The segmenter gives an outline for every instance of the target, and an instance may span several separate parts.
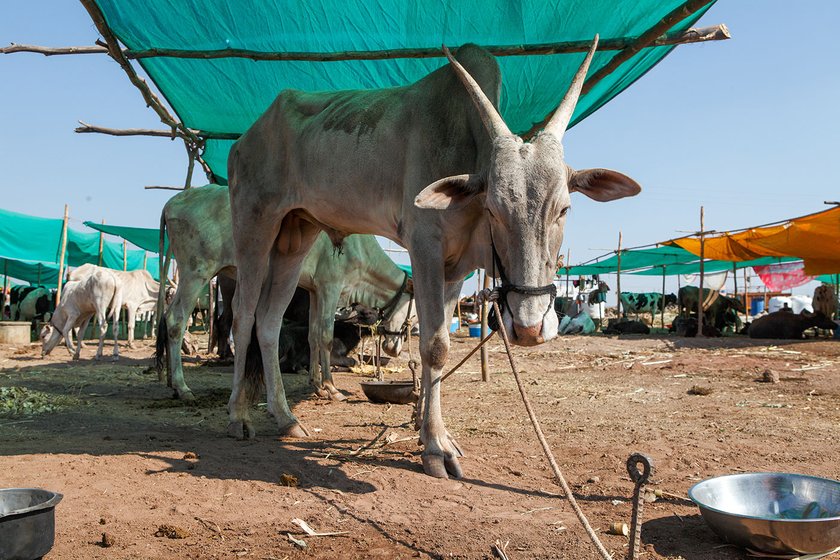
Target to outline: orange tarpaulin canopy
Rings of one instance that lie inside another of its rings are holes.
[[[840,272],[840,206],[829,210],[789,220],[783,224],[754,228],[739,232],[707,237],[704,243],[704,257],[717,260],[738,261],[750,260],[766,256],[802,258],[805,264],[805,273],[809,275],[831,274]],[[696,255],[700,256],[700,239],[691,237],[673,240],[673,243]]]

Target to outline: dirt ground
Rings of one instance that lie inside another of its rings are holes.
[[[115,362],[72,361],[61,347],[44,361],[37,346],[0,349],[0,387],[22,387],[60,398],[58,411],[0,418],[0,487],[42,487],[65,494],[56,511],[56,544],[48,559],[178,559],[491,558],[491,546],[498,542],[511,560],[546,558],[588,559],[598,557],[551,475],[521,403],[499,340],[490,342],[490,382],[481,383],[477,356],[444,383],[443,402],[446,424],[465,452],[463,480],[435,480],[423,475],[409,405],[374,405],[363,398],[357,373],[337,374],[337,383],[350,397],[341,404],[311,398],[304,376],[284,376],[297,415],[315,434],[310,440],[281,441],[268,414],[256,414],[258,439],[243,443],[226,437],[226,410],[231,367],[191,360],[185,377],[199,398],[195,405],[181,405],[154,375],[144,373],[152,350],[147,342]],[[629,539],[605,533],[611,522],[630,522],[632,484],[623,465],[631,452],[643,452],[655,459],[654,487],[682,497],[696,481],[716,475],[746,471],[788,471],[840,479],[837,445],[840,423],[840,342],[825,340],[774,345],[742,338],[704,340],[595,335],[559,338],[538,348],[515,350],[527,388],[558,461],[588,518],[616,559],[625,557]],[[707,528],[690,501],[667,496],[645,506],[642,538],[644,559],[746,559],[745,553],[723,543]],[[477,340],[455,336],[450,363],[465,355]],[[320,532],[342,532],[332,536],[304,537],[296,517]],[[778,384],[757,382],[768,368],[781,378]],[[113,545],[102,547],[102,533],[109,533]]]

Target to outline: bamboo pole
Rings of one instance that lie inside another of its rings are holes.
[[[481,364],[481,369],[482,381],[486,382],[489,381],[488,356],[486,345],[482,345],[480,354]],[[481,336],[482,340],[487,336],[488,322],[488,307],[486,301],[482,303],[481,310]],[[483,289],[487,290],[490,286],[486,268],[484,271],[483,284]],[[503,317],[497,317],[497,321],[502,321]]]
[[[5,313],[6,297],[9,292],[8,262],[8,260],[4,258],[4,271],[3,294],[2,301],[0,301],[0,319],[5,319]]]
[[[124,239],[123,244],[123,271],[127,271],[127,243]]]
[[[461,324],[461,316],[462,318],[461,302],[460,293],[456,304],[456,313],[458,321],[456,332],[460,333],[462,325]]]
[[[735,299],[739,299],[738,293],[737,270],[737,265],[734,261],[733,264],[733,270],[734,292],[734,297]],[[736,318],[737,316],[737,310],[736,312]]]
[[[156,48],[137,50],[126,49],[121,51],[122,56],[129,60],[160,57],[195,59],[242,58],[258,61],[298,61],[325,62],[351,60],[378,60],[408,58],[436,58],[444,56],[440,47],[425,47],[366,51],[314,52],[271,52],[229,48],[221,49],[194,50],[163,48]],[[515,45],[487,45],[483,47],[495,56],[549,55],[587,52],[591,41],[566,41],[561,42]],[[724,23],[714,26],[677,32],[665,33],[651,41],[644,47],[668,46],[729,39],[731,35]],[[0,55],[25,52],[47,56],[89,54],[110,54],[109,49],[105,46],[48,47],[31,45],[13,44],[0,50]],[[599,50],[623,51],[639,41],[640,37],[618,37],[604,40]],[[453,51],[455,46],[449,46]]]
[[[65,256],[67,240],[67,232],[69,217],[69,205],[65,204],[61,236],[59,262],[59,268],[57,284],[56,301],[56,306],[60,305],[62,290],[62,283],[65,265]],[[39,283],[40,285],[40,262],[39,265]]]
[[[622,237],[622,233],[623,232],[619,231],[618,241],[617,256],[617,269],[616,273],[617,277],[616,287],[617,301],[617,312],[619,319],[622,317],[621,308],[621,286],[620,282],[621,276],[621,255]]]
[[[208,336],[208,354],[213,350],[215,324],[214,324],[216,296],[214,286],[214,280],[212,277],[208,285],[209,290],[208,317],[206,321],[206,329]]]
[[[665,327],[664,320],[665,302],[666,280],[666,267],[664,264],[662,267],[662,297],[661,304],[662,302],[661,311],[661,328],[664,329]]]
[[[95,133],[121,137],[132,136],[146,136],[167,138],[171,139],[180,138],[190,141],[190,138],[183,134],[180,130],[174,129],[167,130],[157,129],[135,128],[118,129],[89,124],[83,121],[78,121],[81,126],[75,127],[74,132],[79,133]],[[237,140],[241,135],[241,133],[231,133],[208,131],[190,128],[189,130],[195,135],[205,139],[220,139]]]
[[[569,296],[570,272],[570,247],[567,251],[567,259],[565,264],[566,272],[566,290],[565,297],[568,298]]]
[[[99,239],[98,256],[98,260],[97,264],[100,268],[102,266],[103,262],[104,235],[102,231],[99,231]],[[105,223],[104,217],[101,222],[103,226]]]
[[[105,42],[108,54],[117,62],[126,74],[131,82],[141,93],[148,107],[152,108],[163,123],[172,129],[180,131],[186,138],[188,149],[195,149],[203,144],[203,140],[174,117],[166,108],[160,100],[152,91],[143,79],[139,77],[131,64],[124,54],[120,47],[118,39],[110,28],[103,14],[95,0],[80,0]],[[210,182],[216,182],[215,177],[210,168],[201,157],[197,156]]]
[[[156,186],[145,186],[144,189],[147,190],[163,190],[182,191],[186,189],[184,187],[164,186],[158,186],[154,185]]]
[[[616,54],[607,64],[594,73],[584,82],[580,96],[585,95],[604,78],[645,48],[655,45],[656,40],[675,25],[707,5],[710,0],[688,0],[675,9]],[[522,136],[527,139],[533,136],[545,126],[553,114],[553,110],[543,119],[534,125],[526,132]],[[554,105],[555,108],[559,103]]]
[[[699,233],[700,237],[700,259],[698,303],[698,317],[697,321],[698,329],[696,337],[703,338],[704,300],[704,246],[705,242],[704,225],[704,208],[702,205],[700,211],[700,229]]]

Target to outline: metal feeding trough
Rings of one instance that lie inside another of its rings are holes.
[[[54,508],[63,498],[62,494],[40,489],[15,488],[17,489],[0,489],[0,560],[34,560],[42,557],[50,551],[54,543],[55,526],[54,519]]]
[[[415,403],[418,398],[414,382],[410,381],[367,381],[361,382],[361,386],[364,393],[371,402],[378,403],[406,404]]]
[[[700,482],[689,489],[689,497],[699,506],[702,516],[715,532],[728,542],[750,549],[775,554],[817,554],[829,552],[840,546],[840,481],[797,474],[775,473],[746,473],[716,477]]]

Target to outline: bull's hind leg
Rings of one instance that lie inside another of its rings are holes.
[[[315,240],[320,229],[290,213],[284,219],[270,258],[269,273],[264,284],[256,319],[256,329],[263,361],[268,410],[274,417],[283,435],[293,437],[304,437],[309,435],[302,427],[288,406],[279,363],[279,339],[283,316],[293,295],[298,282],[303,261]]]

